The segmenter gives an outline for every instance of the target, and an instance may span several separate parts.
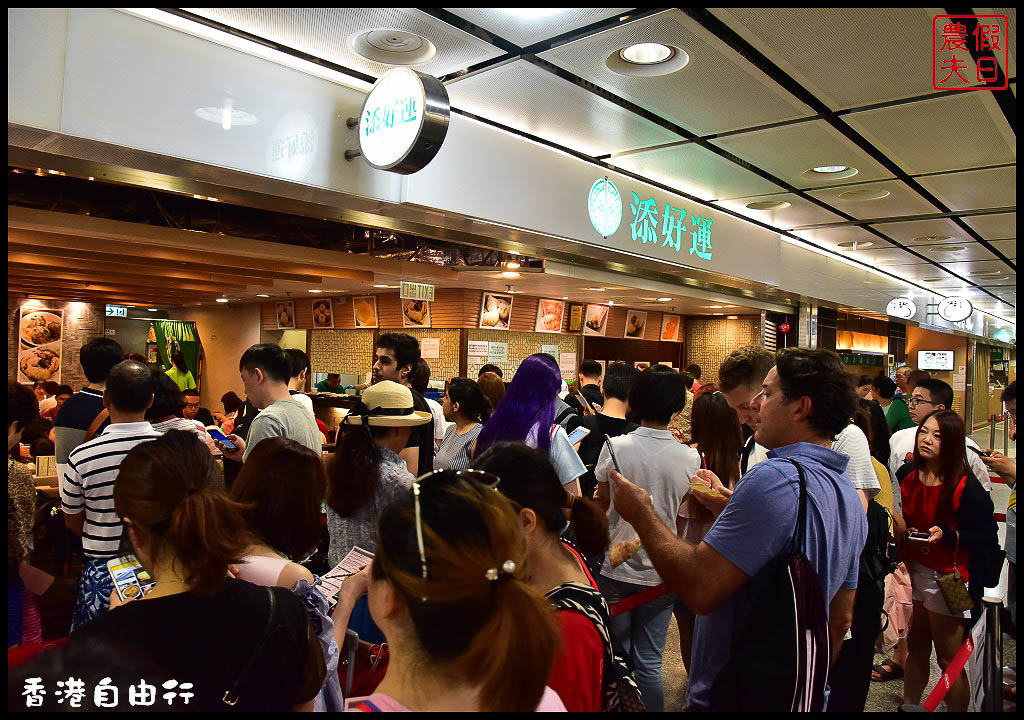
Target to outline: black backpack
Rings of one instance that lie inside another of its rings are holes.
[[[711,692],[711,708],[715,711],[750,712],[817,712],[822,710],[830,660],[830,643],[826,603],[817,572],[806,556],[807,492],[806,480],[801,465],[788,458],[797,469],[800,485],[800,497],[796,528],[789,547],[767,564],[749,581],[757,590],[750,612],[732,645],[729,659],[713,681]]]

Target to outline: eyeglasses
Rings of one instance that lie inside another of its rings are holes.
[[[423,536],[420,500],[421,492],[421,485],[428,480],[432,482],[466,480],[472,480],[489,489],[496,491],[500,480],[498,476],[489,472],[473,469],[455,470],[441,470],[428,473],[416,479],[412,486],[415,508],[416,534],[421,567],[421,575],[424,580],[428,579],[427,564]]]
[[[920,404],[924,404],[935,405],[939,404],[934,402],[925,400],[916,396],[912,396],[907,403],[909,407],[914,407]]]

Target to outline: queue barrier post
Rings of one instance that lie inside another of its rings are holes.
[[[986,635],[983,662],[983,677],[984,693],[983,706],[980,710],[984,712],[1002,712],[1003,651],[1002,646],[1002,633],[1000,621],[1001,600],[990,596],[985,596],[983,600],[984,611],[986,618]]]
[[[1003,454],[1008,456],[1009,454],[1008,444],[1009,438],[1009,430],[1010,418],[1009,413],[1004,413],[1003,432]]]
[[[994,448],[996,443],[996,429],[997,417],[994,413],[990,418],[989,424],[990,434],[990,438],[988,448]]]

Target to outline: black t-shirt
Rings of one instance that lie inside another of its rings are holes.
[[[599,385],[591,383],[583,386],[579,388],[579,392],[583,395],[591,406],[601,406],[604,404],[604,398]],[[565,403],[571,407],[579,414],[583,415],[583,407],[575,393],[571,393],[565,397]]]
[[[414,474],[418,477],[433,470],[434,447],[434,440],[433,417],[430,422],[420,426],[413,427],[406,448],[419,448],[419,462],[418,469]],[[410,388],[413,399],[413,410],[431,413],[430,407],[423,396],[415,390]]]
[[[197,711],[265,711],[287,712],[317,696],[325,675],[323,656],[300,599],[284,588],[272,588],[276,605],[272,629],[261,649],[270,610],[268,589],[235,579],[226,579],[210,597],[188,593],[130,602],[101,616],[74,631],[70,644],[86,643],[105,646],[116,653],[121,647],[127,655],[145,656],[151,668],[159,668],[165,677],[143,680],[158,687],[157,708],[164,703],[158,681],[172,679],[180,683],[192,683],[194,696],[186,707],[178,697],[170,709]],[[232,688],[252,657],[255,657],[237,691],[238,703],[230,707],[222,701],[225,692]]]
[[[595,415],[577,417],[570,419],[567,425],[567,431],[570,432],[580,426],[588,428],[591,432],[582,440],[578,454],[587,468],[587,473],[580,477],[581,487],[586,497],[592,497],[596,486],[596,481],[593,471],[605,442],[605,435],[612,437],[628,434],[640,426],[625,419],[611,417],[599,413]]]

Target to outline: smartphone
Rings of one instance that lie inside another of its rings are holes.
[[[579,400],[583,409],[584,415],[594,415],[596,414],[593,408],[583,393],[577,390],[575,393]]]
[[[688,486],[692,491],[701,493],[713,497],[724,497],[723,494],[697,481],[691,481]]]
[[[606,434],[605,436],[606,440],[606,446],[612,459],[615,468],[621,475],[622,471],[619,464],[611,441],[611,437]]]
[[[568,434],[568,439],[571,445],[575,445],[581,441],[590,434],[591,431],[587,428],[582,426],[581,425]]]
[[[134,555],[126,555],[112,559],[107,562],[107,570],[122,601],[137,599],[143,596],[156,583]]]
[[[211,437],[220,442],[229,452],[233,452],[237,450],[237,446],[232,443],[220,429],[211,426],[206,428]]]
[[[932,534],[925,532],[910,532],[907,536],[909,540],[918,541],[922,541],[927,542],[930,538]]]

